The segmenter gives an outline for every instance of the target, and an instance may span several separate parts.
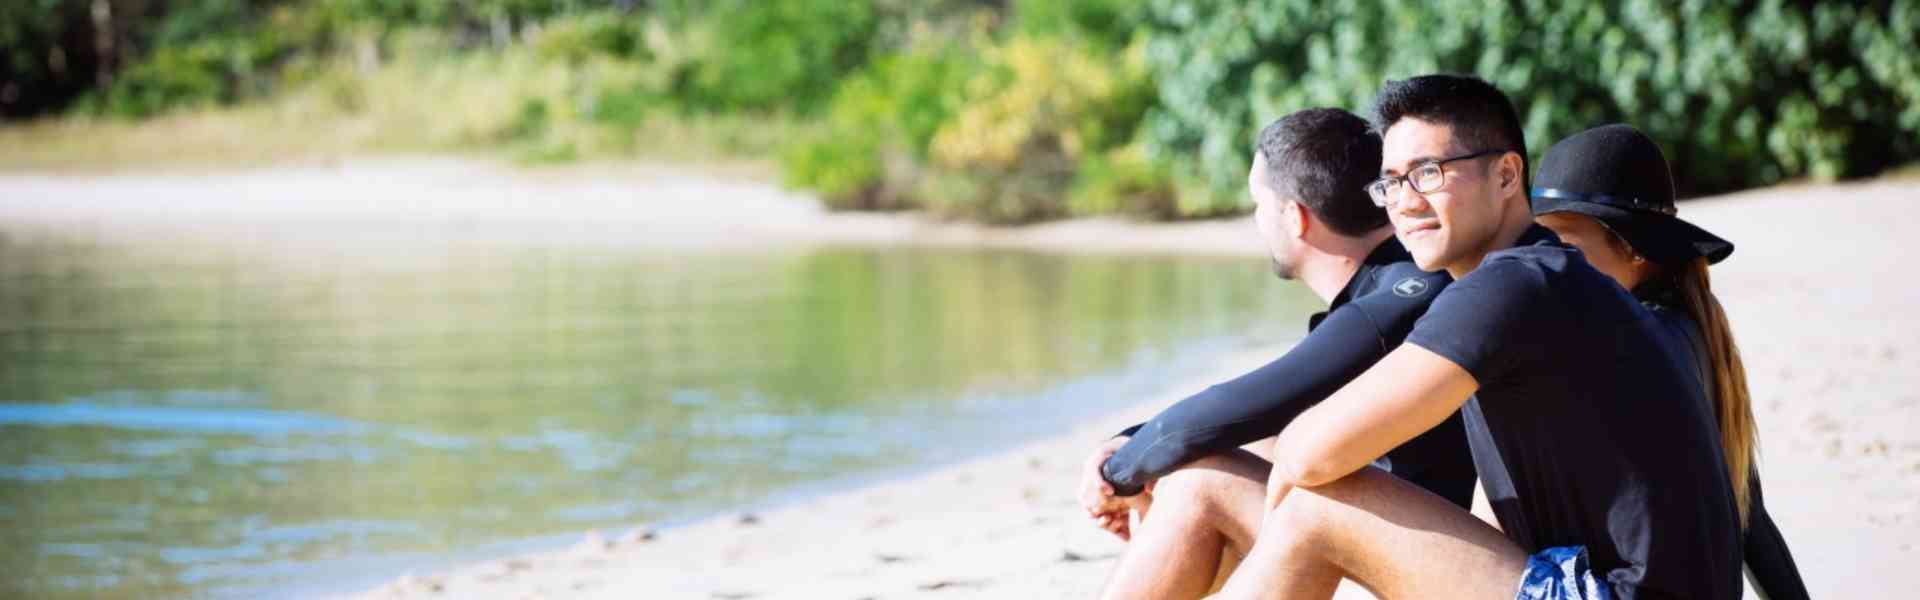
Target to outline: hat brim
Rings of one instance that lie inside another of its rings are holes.
[[[1533,215],[1564,212],[1582,214],[1596,219],[1621,236],[1638,252],[1661,264],[1670,264],[1705,256],[1711,264],[1716,264],[1729,257],[1735,248],[1732,243],[1688,222],[1673,216],[1629,210],[1613,206],[1584,201],[1536,196],[1532,200]]]

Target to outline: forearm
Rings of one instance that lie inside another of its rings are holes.
[[[1443,357],[1411,344],[1403,344],[1325,401],[1303,413],[1277,437],[1274,449],[1274,476],[1296,486],[1311,487],[1331,482],[1362,468],[1384,453],[1445,421],[1479,387],[1470,374]]]
[[[1120,496],[1134,495],[1147,483],[1172,472],[1185,464],[1210,454],[1225,451],[1271,436],[1305,407],[1285,401],[1266,402],[1236,394],[1234,386],[1224,384],[1214,386],[1173,406],[1131,433],[1131,439],[1103,464],[1102,473]]]
[[[1141,486],[1207,454],[1225,451],[1278,433],[1306,409],[1352,379],[1384,354],[1375,329],[1358,311],[1349,311],[1329,319],[1283,356],[1255,370],[1180,401],[1133,432],[1131,440],[1103,466],[1102,474],[1122,496],[1136,493]]]

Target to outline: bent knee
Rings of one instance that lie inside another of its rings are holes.
[[[1327,525],[1334,501],[1313,488],[1294,488],[1287,493],[1278,506],[1269,511],[1262,529],[1285,533],[1289,538],[1299,538],[1315,535]]]
[[[1236,451],[1230,454],[1215,454],[1202,457],[1193,461],[1162,478],[1155,486],[1155,496],[1165,496],[1170,492],[1174,494],[1212,493],[1223,489],[1247,487],[1264,487],[1270,464],[1248,453]]]
[[[1217,456],[1207,456],[1192,462],[1159,479],[1153,487],[1154,502],[1159,503],[1169,501],[1200,506],[1210,511],[1218,509],[1221,503],[1246,495],[1249,491],[1265,484],[1246,477],[1244,467],[1229,459]]]
[[[1220,472],[1205,467],[1207,459],[1203,458],[1160,478],[1153,487],[1153,492],[1156,502],[1171,500],[1204,500],[1212,496],[1211,491],[1222,483]]]
[[[1366,504],[1379,477],[1393,477],[1381,471],[1368,467],[1326,484],[1310,487],[1297,487],[1289,491],[1278,507],[1270,511],[1265,523],[1298,538],[1309,539],[1326,534],[1342,516]]]

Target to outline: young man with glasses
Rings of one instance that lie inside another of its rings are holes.
[[[1422,268],[1447,270],[1457,281],[1439,295],[1402,344],[1351,383],[1296,419],[1276,440],[1267,514],[1255,546],[1222,593],[1229,598],[1327,598],[1342,578],[1353,579],[1384,598],[1677,599],[1735,600],[1740,595],[1737,515],[1712,421],[1693,376],[1666,354],[1656,320],[1617,284],[1532,221],[1523,137],[1512,105],[1496,88],[1471,77],[1436,75],[1386,83],[1375,103],[1383,140],[1382,178],[1367,188],[1387,209],[1397,235]],[[1371,457],[1440,423],[1458,410],[1463,414],[1474,462],[1502,529],[1496,530],[1455,506],[1366,466]]]
[[[1380,139],[1360,117],[1339,109],[1307,109],[1275,121],[1261,132],[1247,183],[1256,208],[1253,220],[1268,249],[1276,276],[1302,281],[1330,307],[1309,319],[1307,336],[1274,362],[1187,398],[1098,448],[1088,460],[1081,485],[1082,504],[1096,523],[1130,541],[1104,595],[1110,598],[1161,598],[1198,596],[1211,587],[1219,571],[1249,550],[1264,514],[1262,501],[1270,467],[1268,461],[1238,446],[1275,435],[1296,416],[1364,370],[1400,342],[1450,279],[1443,273],[1423,272],[1394,238],[1386,216],[1362,189],[1379,170]],[[1463,508],[1472,501],[1474,473],[1458,416],[1383,455],[1376,465]],[[1128,512],[1151,513],[1135,530],[1129,529]]]

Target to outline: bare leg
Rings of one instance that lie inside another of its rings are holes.
[[[1528,558],[1525,552],[1497,530],[1440,497],[1371,467],[1321,487],[1293,489],[1264,522],[1257,543],[1221,593],[1222,598],[1330,598],[1340,578],[1352,579],[1378,596],[1390,600],[1409,598],[1513,599]]]
[[[1225,556],[1242,556],[1251,548],[1263,514],[1265,484],[1272,463],[1242,450],[1237,450],[1201,459],[1161,479],[1156,485],[1150,515],[1135,531],[1102,597],[1107,599],[1130,598],[1198,598],[1211,590]]]

